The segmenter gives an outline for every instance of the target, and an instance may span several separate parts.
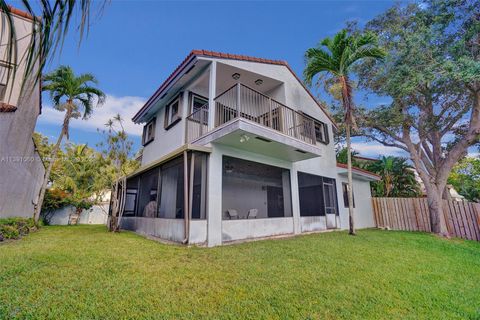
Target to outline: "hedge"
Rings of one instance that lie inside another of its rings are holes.
[[[36,230],[38,226],[32,218],[0,218],[0,241],[8,239],[18,239],[23,236],[28,234],[30,232]]]

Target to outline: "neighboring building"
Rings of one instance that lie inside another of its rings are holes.
[[[213,246],[232,241],[326,230],[348,228],[348,211],[344,195],[347,174],[344,165],[337,165],[333,139],[334,122],[285,62],[205,51],[192,51],[132,119],[137,123],[144,123],[142,167],[127,178],[121,227],[143,234],[173,241]],[[353,185],[357,228],[374,227],[369,181],[378,179],[377,175],[355,168]]]
[[[17,40],[17,73],[15,77],[11,71],[13,66],[8,63],[6,45],[8,37],[8,28],[5,14],[0,11],[0,140],[0,218],[13,216],[32,217],[45,170],[42,162],[35,148],[32,136],[36,123],[37,118],[41,110],[40,83],[35,81],[34,76],[30,77],[25,83],[24,89],[21,93],[22,84],[26,61],[25,54],[31,41],[32,25],[34,21],[32,17],[22,11],[11,8]]]

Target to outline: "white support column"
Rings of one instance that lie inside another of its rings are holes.
[[[185,126],[185,130],[182,130],[182,141],[186,142],[186,132],[188,124],[186,120],[187,117],[190,113],[189,98],[188,100],[189,95],[187,90],[185,90],[182,95],[182,100],[181,98],[182,104],[182,120]]]
[[[208,158],[208,165],[207,210],[207,242],[208,248],[222,244],[222,170],[222,154],[214,147]]]
[[[301,228],[300,224],[301,222],[300,215],[299,192],[298,183],[298,179],[297,170],[296,170],[293,165],[291,171],[290,169],[291,176],[291,180],[292,202],[292,210],[294,229],[294,234],[298,234],[301,233]]]
[[[210,130],[214,128],[215,122],[214,124],[215,118],[215,104],[214,100],[216,93],[216,76],[217,72],[216,71],[217,65],[216,60],[212,61],[210,65],[209,80],[209,98],[208,119],[208,130]]]

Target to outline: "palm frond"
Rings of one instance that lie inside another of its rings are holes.
[[[68,32],[72,25],[72,19],[76,14],[80,17],[80,21],[77,26],[77,29],[80,33],[79,46],[84,36],[84,32],[88,32],[91,10],[94,0],[55,0],[51,1],[43,0],[36,2],[35,6],[32,6],[32,0],[22,0],[23,9],[34,18],[34,22],[31,27],[31,34],[30,41],[25,56],[25,69],[22,78],[22,90],[25,89],[26,80],[33,78],[37,82],[41,76],[47,61],[55,56],[57,50],[62,48],[65,39]],[[17,41],[13,16],[9,6],[5,0],[0,0],[0,11],[5,15],[6,19],[7,28],[3,28],[8,32],[6,51],[6,60],[8,64],[14,66],[13,71],[13,77],[8,79],[14,80],[18,70],[17,66],[19,61]],[[107,0],[103,0],[95,5],[100,4],[99,11],[103,10]]]
[[[309,84],[311,84],[313,78],[318,74],[322,72],[329,72],[336,75],[336,69],[335,62],[332,57],[330,53],[320,48],[309,48],[305,54],[307,65],[304,71],[304,75],[305,81]]]

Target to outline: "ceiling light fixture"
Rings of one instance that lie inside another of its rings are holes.
[[[240,136],[240,143],[243,143],[249,140],[251,138],[245,134],[244,134]]]
[[[263,80],[261,79],[257,79],[255,82],[255,84],[259,86],[263,84]]]
[[[232,78],[235,80],[239,80],[241,75],[238,73],[234,73],[233,75],[232,73]]]

